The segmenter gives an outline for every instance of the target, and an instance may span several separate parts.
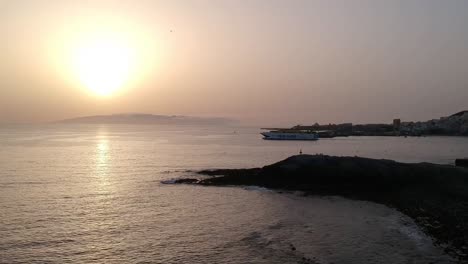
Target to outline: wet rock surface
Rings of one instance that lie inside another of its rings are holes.
[[[179,184],[194,184],[199,182],[199,180],[198,179],[186,178],[182,178],[174,180],[174,183]]]

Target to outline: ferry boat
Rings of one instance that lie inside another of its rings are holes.
[[[283,129],[281,130],[274,130],[267,132],[263,132],[260,134],[264,136],[263,140],[318,140],[319,138],[318,133],[308,130]]]

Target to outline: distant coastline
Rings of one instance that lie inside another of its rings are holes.
[[[388,124],[355,124],[351,123],[333,124],[325,124],[323,125],[316,123],[312,125],[299,125],[289,128],[270,128],[276,130],[305,130],[317,132],[321,138],[327,138],[345,136],[420,136],[433,135],[456,136],[468,136],[468,110],[464,111],[461,111],[446,117],[442,117],[438,119],[434,119],[426,121],[408,122],[403,122],[399,119],[394,119],[392,123]]]
[[[169,115],[158,115],[139,113],[126,113],[122,114],[104,115],[86,116],[56,121],[53,123],[72,124],[149,124],[172,125],[224,125],[236,123],[236,121],[231,119],[219,117],[197,117],[191,116]]]

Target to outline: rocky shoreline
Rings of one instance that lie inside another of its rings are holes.
[[[205,170],[198,173],[212,177],[200,179],[191,178],[179,179],[174,182],[212,186],[243,185],[252,185],[281,190],[302,191],[309,195],[339,195],[347,198],[371,201],[383,204],[395,208],[413,218],[423,229],[427,233],[435,238],[436,243],[444,247],[447,253],[457,257],[461,263],[468,263],[468,169],[447,165],[439,165],[427,163],[408,164],[387,160],[381,160],[357,157],[338,157],[322,155],[298,155],[262,168]]]

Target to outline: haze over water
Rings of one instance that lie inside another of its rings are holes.
[[[431,137],[411,138],[395,137],[375,138],[358,137],[324,139],[314,142],[278,142],[262,140],[257,128],[165,126],[46,125],[42,126],[13,126],[0,128],[0,221],[0,263],[336,263],[452,263],[450,258],[416,227],[412,220],[392,209],[369,202],[353,201],[337,197],[304,197],[296,193],[280,193],[252,187],[204,187],[164,184],[160,182],[183,176],[194,176],[192,170],[211,168],[234,168],[262,166],[298,153],[299,149],[308,154],[318,153],[395,159],[408,162],[452,163],[455,157],[468,156],[467,138],[449,137]]]

